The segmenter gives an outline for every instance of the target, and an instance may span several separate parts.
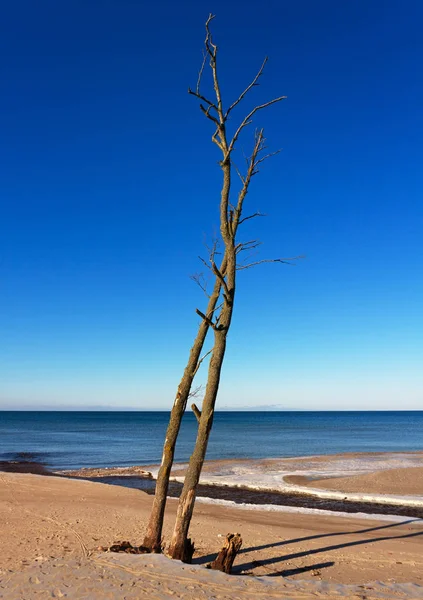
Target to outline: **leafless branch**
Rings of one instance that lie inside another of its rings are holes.
[[[234,135],[228,147],[227,154],[226,152],[225,161],[229,157],[234,148],[236,142],[242,130],[248,125],[252,122],[252,118],[256,112],[268,107],[287,98],[287,96],[281,96],[261,105],[255,107],[244,119],[239,126]]]
[[[203,51],[203,59],[201,67],[199,72],[196,89],[196,93],[199,97],[200,95],[200,90],[202,77],[207,58],[207,54]]]
[[[255,250],[263,243],[258,240],[251,240],[251,241],[240,243],[236,246],[235,250],[237,256],[242,252],[249,252],[243,259],[241,263],[237,263],[237,268],[239,271],[239,267],[246,264],[248,260],[252,259],[252,257],[256,254]]]
[[[291,266],[295,266],[295,263],[292,262],[303,258],[305,256],[302,255],[298,256],[289,258],[265,259],[244,265],[237,265],[237,270],[242,270],[250,268],[261,264],[268,263],[278,263],[287,264]]]
[[[223,301],[222,303],[217,306],[216,307],[212,312],[214,313],[222,308],[222,307],[224,303]]]
[[[207,105],[207,109],[204,105],[200,104],[200,108],[207,118],[211,120],[216,126],[216,130],[212,136],[212,140],[225,155],[227,147],[225,128],[225,118],[223,112],[221,94],[218,79],[216,62],[217,54],[217,47],[213,41],[210,29],[210,23],[216,17],[212,14],[210,14],[205,24],[206,36],[204,44],[205,50],[197,81],[196,90],[188,89],[188,93],[195,96]],[[210,100],[201,93],[201,82],[207,58],[209,56],[213,80],[216,102]],[[217,117],[210,113],[211,110],[216,110]]]
[[[240,95],[236,101],[232,103],[232,104],[228,109],[225,114],[225,120],[227,119],[230,113],[242,100],[246,95],[254,86],[258,85],[257,81],[258,81],[262,74],[265,66],[269,58],[266,56],[258,72],[252,82],[247,87]]]
[[[205,115],[208,118],[214,123],[215,123],[218,128],[220,125],[220,124],[217,118],[210,114],[210,109],[213,108],[217,110],[217,108],[213,105],[209,106],[209,108],[207,109],[201,104],[200,103],[200,108],[201,110]]]
[[[213,43],[212,36],[209,25],[210,23],[215,17],[211,12],[205,24],[206,30],[205,48],[210,58],[210,64],[212,72],[214,87],[217,103],[217,111],[219,116],[220,126],[214,137],[219,134],[221,139],[220,142],[223,147],[226,147],[225,139],[223,131],[225,120],[222,107],[222,99],[218,79],[216,62],[217,56],[217,45]]]
[[[193,281],[199,286],[207,297],[210,298],[210,294],[207,291],[207,282],[205,278],[203,273],[196,273],[192,275],[191,274],[190,279]]]
[[[246,251],[250,251],[255,249],[262,245],[262,242],[258,240],[251,240],[251,241],[239,243],[236,247],[236,253],[238,254],[241,252]]]
[[[217,108],[215,104],[204,96],[197,92],[192,90],[191,88],[188,88],[188,93],[196,97],[203,102],[207,104],[210,108],[215,108],[217,111]]]
[[[236,165],[232,162],[232,164],[240,179],[243,184],[245,183],[245,180],[241,173]]]
[[[205,259],[200,256],[198,256],[199,260],[210,270],[212,270],[212,268]]]
[[[217,51],[217,47],[212,41],[212,37],[209,26],[211,22],[215,17],[216,16],[211,13],[210,13],[205,25],[206,31],[206,33],[205,46],[208,53],[211,58],[215,58],[216,53]]]
[[[212,246],[210,247],[206,245],[206,247],[209,251],[210,260],[214,260],[214,257],[219,254],[218,250],[219,244],[219,240],[216,234],[217,233],[215,233]]]
[[[239,220],[238,225],[239,225],[248,220],[257,217],[265,217],[266,215],[258,211],[258,212],[255,213],[251,215],[244,217],[243,218]]]
[[[219,241],[216,236],[211,247],[204,242],[204,245],[207,250],[209,254],[209,263],[202,257],[198,256],[199,260],[220,279],[224,277],[225,273],[224,272],[226,268],[226,263],[223,263],[225,267],[221,270],[219,270],[215,262],[215,256],[222,254],[218,251]]]
[[[227,295],[228,293],[229,295],[229,290],[225,279],[213,260],[211,258],[211,263],[212,269],[217,278],[219,279]]]
[[[225,152],[224,146],[222,144],[218,139],[217,137],[220,133],[220,131],[218,127],[215,132],[212,136],[212,141],[220,148],[222,152]]]
[[[210,355],[213,350],[212,348],[210,351],[209,351],[204,355],[200,358],[198,362],[194,372],[194,376],[195,376],[199,369],[202,363],[207,357],[209,355]]]
[[[258,172],[257,167],[259,164],[272,157],[280,153],[281,151],[281,149],[279,149],[271,153],[269,153],[263,156],[259,159],[255,161],[255,163],[254,174],[256,174]]]
[[[203,51],[203,59],[202,64],[199,71],[197,83],[195,92],[189,86],[188,91],[189,94],[193,95],[207,104],[210,108],[214,108],[217,112],[217,106],[211,101],[203,95],[201,93],[201,83],[205,65],[207,58],[207,54]]]
[[[249,186],[254,172],[256,160],[262,146],[263,148],[264,138],[263,128],[255,132],[255,144],[251,155],[247,160],[247,172],[245,176],[243,185],[238,195],[237,203],[234,216],[234,222],[232,228],[233,235],[235,234],[239,225],[239,221],[241,217],[244,200],[248,192]]]
[[[200,385],[196,387],[189,393],[188,398],[198,398],[200,394],[203,390],[203,385]]]

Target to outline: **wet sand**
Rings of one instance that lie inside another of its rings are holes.
[[[30,460],[19,460],[15,461],[0,461],[0,472],[19,473],[27,473],[45,475],[52,475],[54,474],[50,471],[43,465],[37,462]]]
[[[239,487],[233,487],[225,485],[208,485],[200,484],[197,489],[197,498],[228,501],[240,505],[252,505],[282,507],[292,507],[308,509],[352,513],[361,513],[385,515],[396,515],[408,517],[423,518],[423,506],[419,507],[385,503],[365,502],[343,499],[321,498],[312,494],[304,494],[300,492],[293,492],[263,491]],[[110,476],[86,478],[91,481],[141,490],[150,495],[154,495],[155,487],[155,480],[146,480],[137,476]],[[170,482],[168,493],[169,498],[179,498],[183,485],[178,482]]]

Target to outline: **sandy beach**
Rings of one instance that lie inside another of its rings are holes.
[[[308,487],[352,493],[383,494],[409,496],[419,496],[423,494],[423,467],[413,467],[401,469],[392,469],[385,471],[347,477],[336,477],[325,479],[315,479],[311,481],[306,477],[302,476],[294,476],[285,478],[286,482]]]
[[[411,518],[342,516],[249,510],[197,502],[191,530],[197,548],[193,565],[183,565],[164,556],[134,556],[98,552],[98,548],[124,539],[136,544],[141,544],[152,498],[142,491],[87,481],[23,473],[2,473],[0,477],[0,511],[2,554],[0,569],[0,597],[6,599],[62,597],[73,598],[183,598],[191,599],[280,598],[423,598],[423,521]],[[221,546],[225,533],[239,531],[245,541],[235,564],[234,575],[228,576],[203,569]],[[387,490],[397,494],[397,474],[387,469],[374,475],[356,475],[346,482],[331,480],[336,489],[346,489],[346,483],[356,490],[372,481],[379,493]],[[422,469],[410,467],[400,472],[402,493],[414,494]],[[177,502],[169,499],[164,534],[169,541]],[[328,485],[325,479],[318,485]]]

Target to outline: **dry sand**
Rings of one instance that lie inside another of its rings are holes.
[[[310,481],[309,478],[301,476],[290,476],[284,478],[286,482],[309,487],[330,490],[339,491],[347,493],[387,494],[406,496],[423,495],[423,467],[412,467],[406,468],[392,469],[347,477],[340,477],[324,479],[315,479]]]
[[[110,545],[113,541],[126,539],[135,544],[141,543],[152,499],[141,491],[85,481],[26,474],[0,473],[0,540],[2,549],[0,567],[0,597],[9,600],[39,598],[101,599],[106,598],[183,598],[187,600],[207,599],[310,598],[423,598],[423,523],[405,519],[400,523],[258,511],[247,511],[197,503],[191,530],[197,549],[194,566],[187,566],[163,557],[102,554],[95,550],[101,545]],[[235,564],[237,576],[228,576],[203,569],[221,545],[223,536],[230,531],[240,531],[245,542]],[[164,536],[169,541],[177,502],[169,501]]]

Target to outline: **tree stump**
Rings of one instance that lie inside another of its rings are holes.
[[[242,540],[241,536],[238,532],[237,534],[227,534],[225,544],[222,548],[214,561],[207,566],[209,568],[222,571],[227,574],[231,573],[233,563],[242,545]]]

